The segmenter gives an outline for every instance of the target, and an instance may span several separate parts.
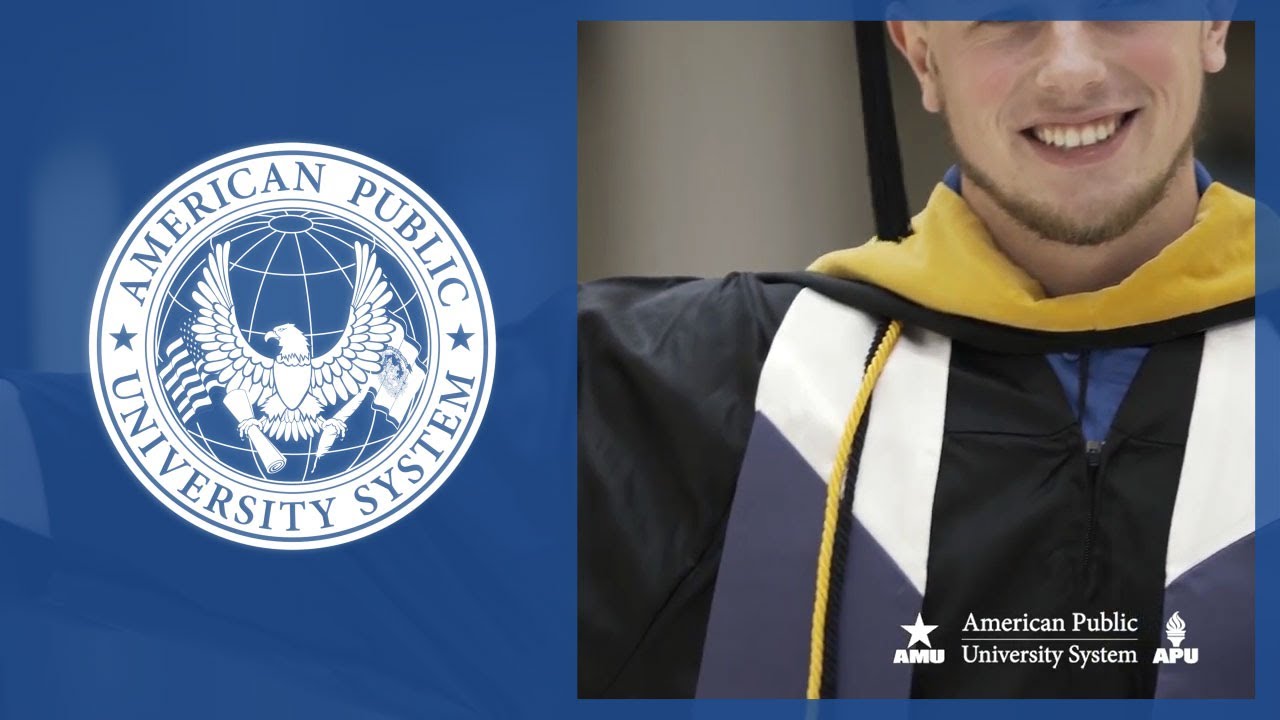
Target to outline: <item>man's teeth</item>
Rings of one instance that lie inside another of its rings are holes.
[[[1073,148],[1091,145],[1105,141],[1115,133],[1121,121],[1121,116],[1117,115],[1103,121],[1080,125],[1042,125],[1033,127],[1033,133],[1038,140],[1045,144],[1061,148]]]

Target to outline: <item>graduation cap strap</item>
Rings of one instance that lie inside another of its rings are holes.
[[[859,72],[865,143],[876,235],[881,240],[898,241],[912,233],[892,99],[884,23],[876,21],[854,21],[856,49]]]

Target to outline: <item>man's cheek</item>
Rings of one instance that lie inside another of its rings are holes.
[[[1199,40],[1195,33],[1184,30],[1174,35],[1168,32],[1145,32],[1126,39],[1117,45],[1121,50],[1121,56],[1113,67],[1123,68],[1155,92],[1160,92],[1161,88],[1195,79],[1200,72]]]

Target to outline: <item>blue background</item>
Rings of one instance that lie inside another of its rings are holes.
[[[884,17],[882,2],[707,2],[393,4],[304,2],[9,7],[0,34],[5,169],[0,175],[0,368],[20,388],[40,453],[50,526],[43,534],[0,522],[0,717],[787,717],[1020,717],[1274,715],[1280,692],[1276,525],[1261,528],[1258,538],[1258,701],[1227,703],[932,702],[916,703],[576,702],[574,351],[577,19],[840,19]],[[128,218],[171,179],[209,158],[237,148],[282,140],[342,146],[386,163],[424,187],[461,227],[488,279],[498,327],[497,373],[487,417],[469,453],[451,480],[412,516],[369,538],[340,548],[291,554],[242,548],[204,533],[161,507],[132,478],[105,439],[85,376],[89,309],[98,274]],[[1259,340],[1258,407],[1259,525],[1278,517],[1275,343]],[[1258,63],[1273,68],[1280,50],[1279,7],[1261,1],[1238,3],[1235,18],[1258,20]],[[1087,5],[1108,17],[1199,12],[1205,3],[1102,0]],[[1276,205],[1278,138],[1265,131],[1258,137],[1257,193],[1262,204]],[[1258,241],[1260,290],[1279,286],[1273,218],[1263,212]],[[1256,127],[1274,128],[1276,96],[1260,71]],[[936,17],[998,5],[914,0],[920,12]],[[1071,14],[1080,6],[1061,2],[1017,7]],[[1259,297],[1259,312],[1273,318],[1277,303],[1274,290]]]

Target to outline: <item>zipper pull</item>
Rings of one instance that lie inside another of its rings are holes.
[[[1096,468],[1100,463],[1100,458],[1105,441],[1087,441],[1085,445],[1085,452],[1087,465],[1091,468]]]
[[[1104,441],[1085,441],[1085,455],[1087,470],[1088,515],[1086,532],[1082,554],[1082,571],[1084,582],[1081,586],[1087,595],[1092,593],[1093,584],[1091,570],[1092,548],[1096,531],[1097,513],[1097,491],[1101,457]]]

